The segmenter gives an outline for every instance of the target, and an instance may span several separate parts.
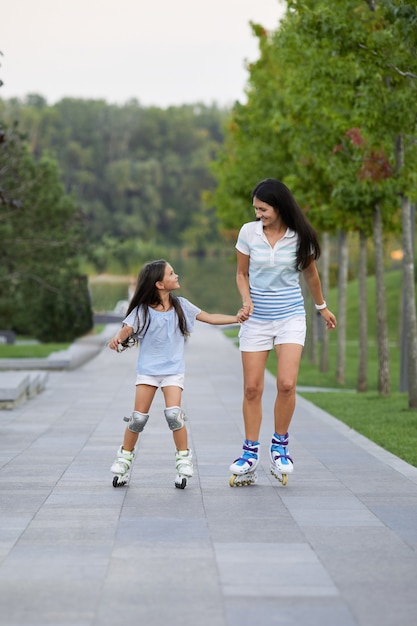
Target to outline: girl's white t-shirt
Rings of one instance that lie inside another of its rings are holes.
[[[180,332],[177,313],[174,308],[165,312],[157,311],[149,307],[149,327],[142,330],[138,338],[140,347],[136,373],[145,375],[156,376],[185,373],[184,349],[186,337]],[[196,316],[201,312],[199,308],[183,297],[178,297],[181,306],[185,316],[188,333],[193,331]],[[142,307],[137,307],[123,320],[123,325],[132,326],[135,335],[143,324],[144,318]]]

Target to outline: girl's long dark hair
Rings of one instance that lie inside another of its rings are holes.
[[[164,258],[147,263],[143,266],[139,273],[135,290],[127,310],[126,317],[137,307],[137,318],[139,321],[139,307],[143,315],[143,322],[136,333],[121,344],[124,347],[128,347],[138,342],[137,338],[143,331],[146,332],[150,323],[149,306],[153,307],[162,303],[159,292],[156,286],[156,282],[163,281],[167,262]],[[177,313],[179,329],[184,336],[189,335],[185,316],[178,298],[170,293],[169,298],[171,304]]]
[[[273,207],[275,211],[279,214],[286,226],[297,233],[298,237],[298,242],[296,260],[296,269],[301,271],[307,268],[311,261],[312,255],[315,261],[320,257],[321,251],[317,236],[315,231],[296,202],[292,194],[285,184],[276,179],[269,178],[260,181],[252,191],[252,199],[257,198]]]

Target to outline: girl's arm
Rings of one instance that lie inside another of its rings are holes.
[[[214,325],[218,325],[235,324],[241,321],[239,312],[237,315],[230,315],[214,313],[212,314],[205,311],[201,311],[195,318],[199,321]]]
[[[236,284],[242,299],[242,318],[247,320],[253,311],[253,304],[250,296],[249,279],[249,263],[250,257],[237,250],[237,263]]]
[[[119,344],[120,344],[132,335],[134,328],[125,324],[118,332],[110,341],[108,345],[111,349],[116,350],[118,349]]]
[[[322,293],[321,283],[315,262],[313,259],[309,265],[302,273],[315,304],[319,306],[325,304],[326,304]],[[325,321],[327,329],[334,329],[337,323],[336,318],[332,312],[326,306],[318,310]]]

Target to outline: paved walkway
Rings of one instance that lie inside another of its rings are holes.
[[[268,376],[266,383],[262,459],[258,485],[230,489],[228,465],[239,453],[243,434],[241,414],[241,369],[239,352],[219,329],[199,323],[187,347],[188,364],[184,402],[195,459],[195,475],[185,490],[174,489],[173,444],[163,416],[162,394],[158,393],[143,437],[129,488],[113,489],[109,469],[125,427],[121,418],[132,410],[136,350],[117,354],[105,348],[98,356],[74,371],[51,372],[46,390],[17,409],[0,412],[0,620],[1,626],[115,626],[120,624],[146,626],[414,626],[417,622],[417,470],[390,455],[299,397],[292,427],[291,449],[296,469],[285,488],[269,475],[267,445],[272,431],[270,414],[274,396],[274,380]]]

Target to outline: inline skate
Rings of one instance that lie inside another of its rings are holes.
[[[128,484],[130,477],[130,472],[131,468],[135,455],[135,450],[131,451],[124,450],[121,445],[117,452],[117,456],[111,467],[111,471],[114,475],[112,483],[114,487],[118,487],[123,486]]]
[[[175,478],[175,487],[180,489],[184,489],[186,487],[188,479],[192,477],[193,475],[192,453],[191,449],[181,451],[177,450],[175,455],[175,459],[176,469],[177,474]]]
[[[271,463],[270,470],[272,475],[284,486],[288,483],[288,474],[293,473],[293,461],[290,455],[289,457],[287,446],[288,446],[289,437],[288,433],[281,435],[274,433],[271,441],[270,450],[270,455]]]
[[[246,486],[256,483],[257,479],[256,468],[259,462],[259,454],[260,446],[259,442],[245,440],[243,446],[243,454],[233,462],[229,469],[233,473],[229,480],[229,484],[231,487],[236,486]]]

